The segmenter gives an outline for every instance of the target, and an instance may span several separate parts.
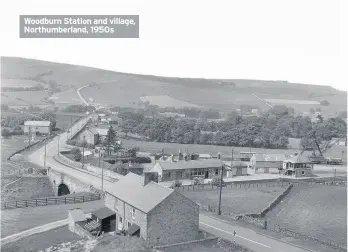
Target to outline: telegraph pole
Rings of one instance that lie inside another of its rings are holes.
[[[85,136],[83,136],[83,149],[82,162],[82,168],[84,168],[84,154],[85,140]]]
[[[46,146],[47,140],[46,142],[47,138],[46,136],[45,138],[45,146],[44,159],[44,170],[46,167]]]
[[[221,215],[221,203],[222,191],[223,175],[223,164],[221,167],[221,171],[220,184],[219,199],[218,215]],[[220,154],[219,152],[218,158],[220,159]]]
[[[334,182],[335,184],[336,176],[336,167],[334,170]]]
[[[72,127],[73,129],[72,120],[72,114],[70,117],[70,122],[71,130],[70,128],[71,134],[71,138],[72,136]]]
[[[30,143],[31,139],[31,128],[29,125],[29,130],[28,135],[29,139],[28,144],[29,142],[29,148],[30,150],[30,145],[31,141]]]
[[[58,156],[60,153],[59,149],[60,135],[58,135],[58,154],[57,152]]]

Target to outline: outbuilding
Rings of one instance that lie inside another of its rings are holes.
[[[100,226],[99,231],[104,232],[111,232],[115,230],[116,222],[116,213],[110,209],[106,207],[103,207],[91,213],[92,220],[99,224]]]
[[[25,121],[24,124],[24,134],[34,134],[38,133],[48,135],[52,134],[51,133],[51,122],[49,121]]]

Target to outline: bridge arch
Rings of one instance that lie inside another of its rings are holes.
[[[63,183],[61,183],[58,187],[58,196],[70,194],[70,191],[67,185]]]

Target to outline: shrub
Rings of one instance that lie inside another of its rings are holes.
[[[9,129],[4,128],[3,130],[2,128],[1,135],[6,137],[8,136],[11,136],[11,133]]]
[[[74,156],[75,155],[78,153],[81,153],[81,150],[78,148],[76,147],[72,149],[71,152]]]
[[[212,185],[220,187],[220,183],[221,179],[219,176],[215,176],[214,178],[213,176],[211,183]],[[222,186],[225,186],[225,184],[223,180],[222,181]]]
[[[174,187],[181,187],[182,186],[182,182],[178,180],[177,179],[174,183]]]
[[[82,156],[81,152],[79,152],[74,155],[74,160],[76,161],[80,161],[82,157]]]
[[[200,185],[201,183],[200,179],[198,178],[194,178],[193,183],[195,185]]]

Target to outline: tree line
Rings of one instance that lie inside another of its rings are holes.
[[[312,122],[310,117],[294,116],[293,109],[282,106],[277,106],[258,116],[252,116],[244,117],[232,111],[224,121],[209,121],[204,118],[186,118],[182,119],[162,117],[158,116],[154,117],[146,117],[144,111],[139,110],[119,112],[119,117],[121,117],[123,122],[119,125],[122,131],[136,133],[148,137],[150,141],[179,143],[188,144],[201,144],[231,146],[268,148],[287,148],[289,137],[303,139],[302,143],[304,148],[312,148],[325,141],[329,140],[334,137],[340,138],[346,136],[346,122],[340,117],[325,119],[320,114],[316,122]]]

